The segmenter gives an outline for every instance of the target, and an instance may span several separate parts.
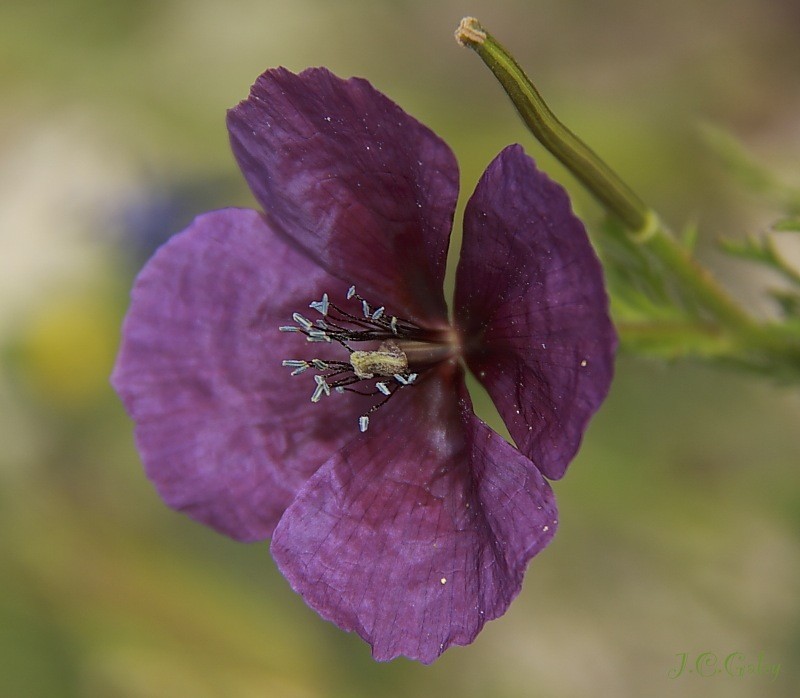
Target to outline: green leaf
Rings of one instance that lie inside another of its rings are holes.
[[[800,214],[800,190],[787,185],[768,169],[756,161],[734,135],[719,127],[708,123],[700,124],[700,133],[705,143],[717,156],[727,171],[731,173],[745,188],[774,202],[791,217]]]
[[[793,218],[786,218],[773,223],[772,230],[776,232],[800,232],[800,217],[795,217]]]
[[[791,290],[779,289],[769,290],[769,294],[775,302],[776,301],[785,317],[800,320],[800,293]]]
[[[720,239],[718,243],[721,249],[731,255],[767,266],[795,285],[800,286],[800,270],[787,261],[777,246],[773,237],[769,235],[759,236],[751,234],[741,241],[726,239]]]

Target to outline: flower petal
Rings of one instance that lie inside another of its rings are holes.
[[[132,303],[123,327],[123,342],[111,380],[136,424],[136,440],[148,474],[167,504],[235,538],[249,541],[267,537],[301,485],[337,448],[357,434],[357,404],[337,401],[313,405],[309,400],[313,387],[305,376],[292,378],[280,362],[310,350],[302,334],[278,332],[278,326],[291,321],[292,312],[319,298],[323,291],[344,296],[344,286],[275,236],[260,214],[249,210],[228,209],[199,216],[190,227],[163,246],[140,273],[132,293]]]
[[[463,247],[457,273],[455,301],[456,322],[465,340],[468,365],[490,394],[518,447],[550,478],[560,478],[578,448],[587,423],[607,394],[612,376],[616,336],[608,314],[608,304],[601,269],[581,222],[572,214],[566,191],[538,170],[519,145],[506,148],[487,168],[465,210]]]
[[[335,455],[310,478],[275,529],[271,550],[282,572],[310,606],[345,630],[354,630],[372,645],[374,658],[387,661],[401,654],[430,664],[451,644],[470,644],[487,621],[501,615],[520,590],[526,563],[549,543],[557,525],[557,512],[550,487],[532,463],[475,417],[460,374],[452,381],[429,375],[417,387],[404,390],[373,418],[368,432]]]
[[[270,70],[261,75],[251,89],[250,97],[228,112],[228,125],[233,151],[254,194],[274,227],[293,239],[330,273],[349,283],[355,283],[369,301],[404,312],[416,321],[447,320],[442,288],[450,232],[458,190],[458,167],[447,144],[362,79],[342,80],[323,68],[306,70],[298,76],[284,69]]]

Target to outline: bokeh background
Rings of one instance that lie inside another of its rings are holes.
[[[675,227],[695,218],[702,229],[702,255],[740,297],[761,311],[756,280],[713,252],[714,237],[758,231],[777,213],[738,185],[698,136],[698,123],[712,123],[731,132],[764,163],[789,181],[800,181],[800,5],[794,0],[494,0],[225,0],[5,0],[0,6],[0,640],[0,697],[339,697],[429,695],[490,696],[800,696],[800,401],[797,388],[683,362],[672,366],[623,355],[609,402],[593,422],[580,454],[557,490],[561,528],[552,546],[531,563],[523,591],[506,616],[489,624],[471,647],[451,649],[431,668],[403,660],[375,665],[364,643],[321,620],[290,590],[270,559],[267,546],[236,544],[164,508],[141,472],[129,421],[107,383],[132,278],[155,247],[207,208],[253,203],[229,152],[223,116],[265,67],[325,65],[342,75],[362,75],[449,141],[459,157],[466,196],[491,158],[505,145],[518,140],[575,195],[576,207],[591,224],[601,212],[525,132],[504,96],[475,55],[456,46],[451,34],[462,15],[475,14],[516,53],[563,120],[586,138]],[[667,677],[683,654],[742,652],[747,663],[780,664],[779,675]]]

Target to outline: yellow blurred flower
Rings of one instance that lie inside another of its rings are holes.
[[[20,346],[24,376],[36,393],[59,406],[86,404],[108,389],[108,377],[111,371],[116,348],[119,323],[118,311],[110,299],[109,288],[95,288],[71,290],[65,294],[54,298],[32,310],[22,331]]]

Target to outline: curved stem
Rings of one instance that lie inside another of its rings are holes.
[[[455,34],[458,43],[473,49],[496,76],[526,124],[540,142],[568,168],[606,208],[618,216],[631,230],[638,231],[646,226],[648,215],[648,208],[630,188],[580,139],[558,120],[524,72],[511,55],[480,24],[475,18],[467,17],[462,20]]]
[[[647,241],[648,246],[657,257],[662,260],[682,287],[690,292],[692,298],[701,301],[703,308],[723,325],[749,335],[758,332],[759,324],[735,302],[717,282],[710,272],[699,264],[692,256],[675,238],[662,228]]]
[[[773,342],[774,334],[767,332],[737,304],[716,281],[667,230],[653,211],[582,141],[557,119],[522,69],[508,52],[471,16],[462,20],[455,34],[457,41],[475,51],[498,79],[527,126],[542,144],[564,164],[610,212],[616,215],[630,231],[630,239],[647,248],[668,268],[683,289],[723,326],[753,342]]]

